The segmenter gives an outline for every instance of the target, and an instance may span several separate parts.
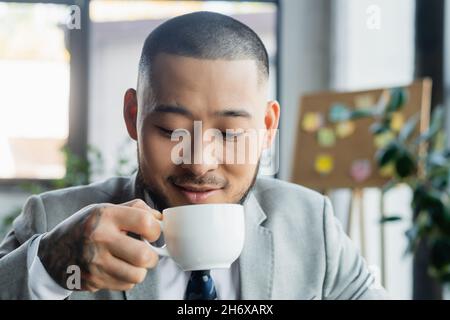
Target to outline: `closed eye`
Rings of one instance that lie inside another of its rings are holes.
[[[172,136],[174,130],[167,129],[159,126],[155,126],[160,132],[163,136],[170,137]]]
[[[237,131],[239,132],[233,131],[228,131],[228,130],[224,132],[223,131],[221,132],[224,140],[231,141],[233,141],[238,138],[244,134],[244,131]]]

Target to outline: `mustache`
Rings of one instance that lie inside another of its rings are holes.
[[[223,188],[228,185],[228,181],[223,178],[213,174],[208,174],[200,176],[196,176],[192,174],[188,173],[181,175],[173,176],[169,176],[168,179],[171,183],[178,184],[190,184],[202,186],[205,185],[211,186],[215,186],[219,188]]]

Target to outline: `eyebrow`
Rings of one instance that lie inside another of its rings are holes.
[[[192,118],[193,118],[193,114],[186,108],[182,106],[178,106],[161,104],[159,105],[158,105],[153,109],[152,113],[173,113],[178,114]]]
[[[193,113],[183,106],[177,105],[172,105],[160,104],[153,109],[152,113],[173,113],[185,116],[190,118],[194,117]],[[214,116],[223,117],[236,117],[251,118],[251,114],[245,110],[241,109],[229,109],[225,110],[214,112]]]
[[[230,110],[225,110],[219,111],[214,113],[214,115],[224,117],[238,117],[251,118],[251,117],[250,113],[245,110],[238,110],[228,109]]]

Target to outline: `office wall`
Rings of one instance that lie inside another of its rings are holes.
[[[280,136],[280,165],[279,178],[288,180],[291,174],[292,162],[300,99],[301,95],[307,92],[322,90],[329,88],[330,76],[330,55],[331,5],[330,0],[281,0],[281,39],[280,58],[280,93],[279,97],[281,105]]]
[[[408,84],[413,80],[414,64],[414,0],[338,0],[333,2],[333,16],[330,88],[337,90],[355,90]],[[404,217],[404,221],[388,224],[384,227],[386,248],[385,250],[386,286],[393,298],[408,299],[412,298],[412,256],[404,254],[407,247],[407,240],[404,234],[411,222],[410,200],[412,195],[409,189],[403,186],[390,191],[386,196],[386,214],[398,214]],[[380,190],[367,188],[364,192],[364,222],[366,233],[366,257],[369,264],[377,267],[381,266],[380,229]],[[348,191],[342,190],[337,192],[336,205],[340,210],[345,211],[349,196]],[[360,246],[360,222],[355,209],[355,219],[350,234]]]
[[[319,1],[302,0],[296,1],[285,0],[281,2],[283,9],[280,76],[281,82],[281,91],[280,100],[282,108],[281,129],[281,163],[280,178],[289,180],[292,164],[292,159],[300,96],[304,93],[327,89],[340,90],[353,90],[405,84],[412,80],[414,52],[414,0],[353,0]],[[386,212],[391,213],[397,212],[405,217],[405,221],[386,226],[386,286],[393,298],[411,299],[411,256],[403,256],[406,245],[405,231],[409,225],[410,217],[409,200],[411,195],[407,189],[401,187],[387,195],[386,202]],[[376,270],[380,265],[379,190],[369,189],[364,192],[366,255],[367,262]],[[331,193],[336,215],[345,226],[347,222],[350,194],[349,190],[338,190]],[[360,223],[355,209],[350,236],[360,248]],[[380,10],[380,29],[368,27],[368,19],[374,7]]]

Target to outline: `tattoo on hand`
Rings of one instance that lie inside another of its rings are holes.
[[[87,208],[87,212],[81,212],[71,217],[41,239],[39,247],[38,255],[47,271],[59,285],[66,288],[66,281],[68,276],[67,269],[68,265],[76,265],[80,267],[82,275],[82,287],[88,283],[86,276],[90,273],[89,266],[97,253],[96,244],[91,240],[91,236],[99,225],[101,219],[104,206],[96,206],[93,208]]]

